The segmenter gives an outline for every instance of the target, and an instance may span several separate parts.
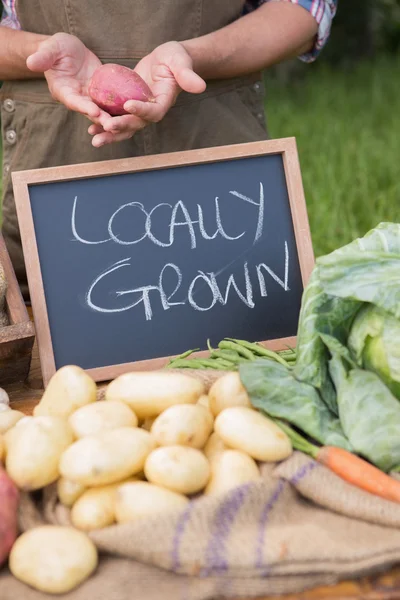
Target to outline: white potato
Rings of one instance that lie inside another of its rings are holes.
[[[167,446],[158,448],[150,453],[146,461],[144,470],[146,478],[151,482],[181,494],[193,494],[203,489],[208,482],[210,475],[210,466],[208,461],[201,451],[193,448],[181,446]]]
[[[6,439],[7,452],[6,457],[6,469],[9,475],[19,488],[25,490],[35,490],[43,487],[57,480],[59,476],[59,461],[62,454],[73,441],[73,435],[69,425],[64,419],[54,416],[42,416],[40,417],[27,417],[20,421],[18,425],[7,432]]]
[[[139,428],[126,427],[104,432],[95,436],[89,436],[82,438],[74,443],[62,454],[60,462],[60,472],[62,476],[86,486],[99,485],[105,485],[116,482],[138,473],[142,470],[148,455],[155,446],[155,442],[149,433]]]
[[[241,450],[249,455],[256,460],[273,462],[282,460],[288,457],[292,452],[292,448],[291,443],[288,437],[275,423],[255,410],[244,407],[232,407],[224,410],[219,414],[215,421],[215,430],[225,444],[234,449]]]
[[[214,382],[209,391],[209,404],[211,412],[215,417],[223,410],[229,407],[239,406],[250,407],[251,405],[248,395],[243,385],[237,372],[232,372],[222,376]]]
[[[60,477],[57,482],[57,491],[58,497],[60,501],[63,505],[67,507],[71,507],[74,503],[83,493],[87,489],[82,484],[71,481],[63,477]]]
[[[99,486],[88,489],[80,496],[74,504],[71,511],[71,520],[74,526],[82,530],[89,531],[106,527],[111,525],[115,522],[116,514],[116,502],[118,489],[127,483],[137,482],[139,477],[133,476],[122,481],[104,486]]]
[[[213,425],[213,419],[208,409],[200,405],[183,404],[170,407],[158,416],[152,426],[151,430],[151,434],[159,446],[182,445],[200,449],[203,448],[212,431]]]
[[[118,523],[124,523],[150,517],[171,511],[184,509],[190,500],[183,495],[147,482],[126,483],[119,487],[116,494],[116,502],[115,509],[116,519]]]
[[[204,454],[211,464],[214,460],[218,459],[223,452],[229,448],[226,445],[218,435],[216,432],[213,432],[209,438],[203,450]]]
[[[71,511],[71,520],[74,526],[79,529],[88,531],[103,528],[112,524],[115,520],[115,513],[116,491],[118,484],[112,484],[105,486],[99,486],[86,490],[77,500],[74,504]]]
[[[98,563],[98,556],[96,548],[92,541],[83,533],[71,527],[66,527],[47,525],[28,530],[19,537],[12,548],[9,559],[9,567],[12,574],[19,580],[42,592],[54,594],[66,593],[79,585],[93,573]]]
[[[67,418],[77,409],[85,405],[96,401],[97,393],[97,388],[95,382],[84,370],[77,366],[72,365],[68,365],[59,369],[52,377],[39,403],[34,409],[33,413],[35,416],[46,415],[57,416]]]
[[[0,404],[5,406],[9,406],[10,402],[8,394],[3,388],[0,388]]]
[[[176,404],[195,404],[200,396],[204,393],[204,384],[199,380],[184,374],[160,371],[152,372],[133,372],[122,375],[113,380],[106,389],[106,400],[118,400],[124,402],[130,406],[140,420],[157,416],[167,408]]]
[[[210,410],[209,402],[209,398],[207,394],[204,394],[198,399],[197,404],[203,406],[208,409]]]
[[[81,438],[90,435],[95,435],[104,431],[110,430],[122,427],[137,427],[138,423],[138,419],[134,413],[125,403],[117,401],[99,401],[84,406],[78,409],[70,416],[68,420],[76,438]]]
[[[0,412],[0,434],[4,434],[10,429],[21,419],[25,416],[23,412],[5,407],[5,409]]]
[[[261,479],[260,471],[255,461],[249,455],[237,450],[227,450],[218,455],[218,459],[211,464],[211,476],[204,493],[208,495],[218,495],[223,494],[236,487],[252,481],[256,481]]]

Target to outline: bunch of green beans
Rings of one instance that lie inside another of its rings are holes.
[[[226,338],[220,341],[217,348],[213,348],[208,340],[207,344],[209,351],[209,357],[189,357],[200,349],[189,350],[171,360],[166,368],[212,369],[219,370],[234,371],[238,370],[240,364],[247,361],[259,359],[270,360],[274,360],[287,367],[294,366],[296,359],[296,351],[290,348],[276,352],[269,350],[260,344],[230,338]]]

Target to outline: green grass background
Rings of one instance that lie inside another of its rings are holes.
[[[327,253],[365,233],[382,221],[400,221],[400,91],[398,78],[400,57],[381,57],[372,62],[361,63],[349,70],[326,67],[314,69],[312,65],[307,67],[305,77],[296,83],[286,85],[266,78],[267,100],[267,117],[270,135],[274,137],[296,136],[315,255]]]
[[[272,138],[295,136],[297,140],[315,256],[327,253],[359,236],[383,220],[400,222],[400,91],[398,78],[400,58],[393,57],[380,57],[373,62],[363,62],[348,70],[322,65],[304,67],[304,75],[298,81],[287,84],[266,75],[266,101],[268,128]]]

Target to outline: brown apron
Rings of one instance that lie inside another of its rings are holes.
[[[236,79],[209,82],[206,91],[200,95],[181,94],[176,104],[160,123],[149,126],[129,140],[95,149],[87,132],[89,121],[82,115],[69,111],[50,97],[45,80],[8,81],[1,87],[1,113],[3,148],[3,232],[24,297],[28,297],[27,282],[12,189],[11,175],[13,171],[104,160],[261,140],[267,137],[264,115],[264,93],[260,73]],[[197,37],[213,31],[228,24],[240,16],[245,0],[62,0],[17,0],[17,11],[22,30],[49,35],[61,31],[76,35],[104,62],[117,62],[131,67],[160,44],[170,40],[180,40]]]

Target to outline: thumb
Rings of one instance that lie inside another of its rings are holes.
[[[27,67],[34,72],[44,72],[52,68],[59,58],[60,51],[58,42],[51,38],[41,43],[37,51],[29,56],[26,61]]]
[[[193,70],[192,60],[186,50],[182,52],[174,54],[173,59],[171,62],[170,68],[178,85],[185,91],[191,93],[201,93],[205,91],[206,87],[205,81],[197,74]]]

